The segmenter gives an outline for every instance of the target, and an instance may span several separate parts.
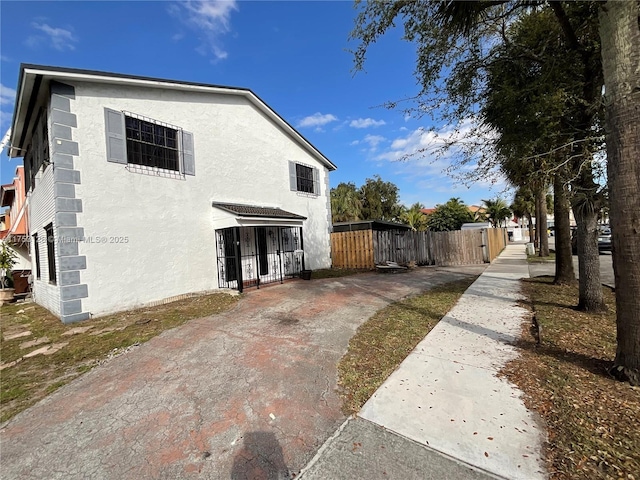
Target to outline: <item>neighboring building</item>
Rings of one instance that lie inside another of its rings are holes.
[[[16,262],[12,271],[12,275],[14,282],[15,294],[23,294],[28,292],[29,288],[28,280],[31,270],[28,235],[28,220],[27,205],[24,180],[24,168],[20,166],[16,168],[16,173],[12,184],[0,185],[0,207],[9,207],[2,214],[2,228],[0,232],[0,241],[7,243],[16,255]]]
[[[24,157],[34,269],[34,300],[61,317],[65,323],[200,292],[279,281],[304,269],[330,267],[330,231],[329,172],[337,167],[249,89],[245,89],[64,68],[22,65],[18,84],[10,151],[12,157]]]
[[[484,207],[475,205],[471,205],[467,207],[470,212],[475,216],[479,217],[485,214],[486,213],[486,209]],[[424,215],[429,215],[436,211],[436,208],[424,208],[420,210]]]

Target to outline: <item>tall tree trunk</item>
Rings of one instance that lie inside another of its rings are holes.
[[[526,213],[526,216],[528,221],[529,241],[530,243],[534,243],[535,245],[535,237],[534,226],[532,216],[530,213]]]
[[[577,245],[579,268],[579,290],[578,309],[588,311],[601,311],[606,308],[600,278],[600,266],[598,244],[598,213],[591,203],[585,202],[573,207],[577,225]]]
[[[540,204],[538,200],[538,194],[534,192],[534,199],[535,221],[535,228],[533,244],[534,242],[534,247],[539,253],[540,241],[540,220],[541,216],[540,208]]]
[[[547,216],[546,193],[544,188],[536,192],[536,198],[537,212],[536,223],[537,235],[539,239],[539,257],[549,257],[549,246],[547,230]]]
[[[617,350],[612,373],[621,379],[627,380],[636,385],[640,384],[640,163],[640,32],[638,20],[640,6],[634,1],[608,1],[600,10],[599,23],[606,94],[606,136],[609,190],[610,194],[610,221],[612,233],[613,258],[616,292],[617,326]]]
[[[573,284],[576,280],[573,265],[571,243],[570,218],[570,206],[567,188],[560,173],[554,176],[554,203],[555,263],[556,269],[554,283],[559,284]]]

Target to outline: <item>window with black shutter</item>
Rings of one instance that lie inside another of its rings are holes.
[[[193,134],[183,130],[179,127],[128,112],[121,112],[105,108],[105,119],[107,146],[107,161],[129,165],[137,165],[187,175],[195,175],[194,150]]]

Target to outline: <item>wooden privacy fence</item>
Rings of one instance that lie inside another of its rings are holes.
[[[505,247],[507,243],[508,237],[507,230],[504,228],[491,228],[487,229],[483,229],[484,234],[486,238],[485,243],[488,247],[488,255],[489,253],[488,261],[491,262],[496,258]]]
[[[336,268],[373,269],[375,265],[390,261],[405,265],[413,261],[418,265],[433,265],[446,266],[470,264],[480,264],[493,261],[506,245],[507,236],[506,229],[475,229],[445,232],[419,232],[395,230],[381,231],[367,230],[331,233],[332,264]]]
[[[331,247],[332,263],[334,267],[339,268],[370,269],[375,268],[373,230],[362,230],[336,233],[331,233]]]

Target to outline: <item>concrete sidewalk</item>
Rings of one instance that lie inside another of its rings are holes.
[[[464,294],[456,305],[402,363],[369,400],[356,418],[348,421],[324,446],[299,477],[304,479],[397,478],[454,478],[459,479],[501,478],[534,480],[546,478],[541,455],[544,434],[533,413],[525,408],[520,389],[496,375],[506,363],[518,355],[512,344],[519,335],[527,310],[517,306],[520,278],[530,276],[523,245],[510,245]]]

